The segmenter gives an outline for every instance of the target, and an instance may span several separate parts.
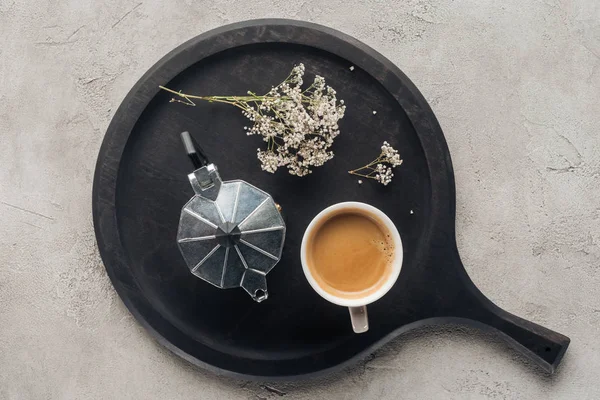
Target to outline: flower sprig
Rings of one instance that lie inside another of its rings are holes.
[[[391,181],[394,175],[392,171],[392,168],[399,166],[403,163],[403,161],[397,151],[386,141],[384,141],[381,147],[381,153],[377,158],[366,165],[357,169],[349,171],[347,173],[370,179],[374,179],[384,185],[388,185]]]
[[[257,149],[257,156],[263,170],[273,174],[279,167],[286,167],[291,175],[304,176],[312,172],[311,167],[317,167],[322,165],[333,157],[333,152],[329,150],[339,133],[338,121],[343,118],[346,108],[343,100],[337,100],[336,91],[327,85],[323,77],[316,75],[313,82],[307,88],[302,89],[305,68],[303,64],[298,64],[292,70],[287,78],[264,95],[258,95],[250,91],[244,96],[202,96],[190,95],[161,86],[160,88],[176,95],[170,102],[178,102],[190,106],[196,106],[195,100],[199,100],[229,104],[241,109],[243,114],[253,124],[249,127],[243,127],[248,135],[260,135],[267,144],[266,149]]]

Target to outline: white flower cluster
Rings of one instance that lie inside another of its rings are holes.
[[[386,141],[384,141],[382,146],[380,155],[370,163],[356,170],[349,171],[349,173],[355,175],[376,180],[384,185],[388,185],[391,181],[394,175],[392,169],[393,168],[401,165],[403,161],[400,157],[399,153]]]
[[[265,96],[257,96],[250,92],[248,94],[256,99],[247,101],[243,114],[253,123],[252,128],[245,127],[248,135],[260,135],[267,144],[267,150],[257,149],[257,156],[264,171],[273,173],[280,167],[286,167],[291,175],[304,176],[312,172],[310,168],[320,166],[333,157],[333,152],[329,150],[334,140],[339,134],[338,121],[344,116],[345,108],[343,100],[337,101],[335,90],[327,85],[323,77],[316,75],[314,81],[307,89],[301,89],[305,68],[303,64],[295,66],[286,80],[274,87]]]
[[[385,166],[382,164],[377,164],[375,170],[376,170],[375,179],[376,180],[381,183],[385,186],[390,183],[394,175],[390,166]]]
[[[384,161],[392,165],[392,167],[396,167],[401,165],[403,161],[400,158],[398,151],[393,148],[386,140],[381,147],[381,153],[383,157],[383,161]]]
[[[381,154],[378,161],[390,164],[390,166],[386,166],[380,163],[377,164],[375,170],[376,168],[375,180],[376,180],[384,185],[386,185],[390,183],[394,175],[392,171],[393,167],[399,166],[403,163],[398,153],[386,140],[381,147]]]

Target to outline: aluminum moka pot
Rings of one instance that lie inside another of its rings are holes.
[[[183,207],[181,212],[177,237],[178,246],[192,274],[221,289],[241,287],[258,303],[268,298],[266,275],[280,260],[284,243],[286,228],[278,206],[269,194],[242,180],[222,181],[216,166],[209,162],[205,154],[188,132],[183,132],[181,136],[185,149],[195,168],[188,178],[195,194]]]

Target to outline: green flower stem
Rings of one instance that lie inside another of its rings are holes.
[[[349,174],[355,175],[367,178],[371,178],[374,176],[371,174],[376,174],[377,171],[373,166],[380,163],[387,162],[387,159],[384,157],[382,152],[377,158],[368,164],[364,166],[354,170],[348,171]],[[370,170],[368,174],[366,175],[361,172],[365,171],[366,170]]]
[[[368,178],[373,178],[373,174],[372,176],[371,173],[370,173],[366,175],[352,171],[349,171],[350,174],[361,177]]]
[[[212,102],[217,102],[229,104],[236,106],[245,110],[242,105],[246,105],[250,102],[256,102],[254,103],[263,102],[269,100],[287,100],[287,97],[280,97],[278,98],[266,96],[260,96],[250,92],[251,94],[247,96],[202,96],[192,95],[173,90],[163,86],[159,86],[159,88],[187,100],[188,102],[178,101],[191,106],[197,105],[191,100],[194,99]],[[302,97],[308,100],[302,102],[310,104],[309,98],[305,96]]]

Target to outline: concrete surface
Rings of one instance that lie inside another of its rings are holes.
[[[596,0],[421,0],[387,1],[363,0],[255,1],[45,0],[0,0],[0,371],[0,399],[420,399],[600,399],[600,105],[600,3]],[[496,338],[456,328],[439,331],[423,331],[400,338],[353,369],[321,380],[295,384],[241,382],[217,377],[187,365],[154,342],[127,312],[108,280],[96,250],[91,215],[91,189],[95,158],[110,118],[129,88],[153,63],[178,44],[206,30],[234,21],[264,17],[288,17],[323,23],[354,36],[377,49],[407,73],[430,101],[447,136],[456,172],[458,199],[457,237],[463,259],[474,281],[490,298],[508,310],[572,337],[572,343],[556,376],[546,376]]]

